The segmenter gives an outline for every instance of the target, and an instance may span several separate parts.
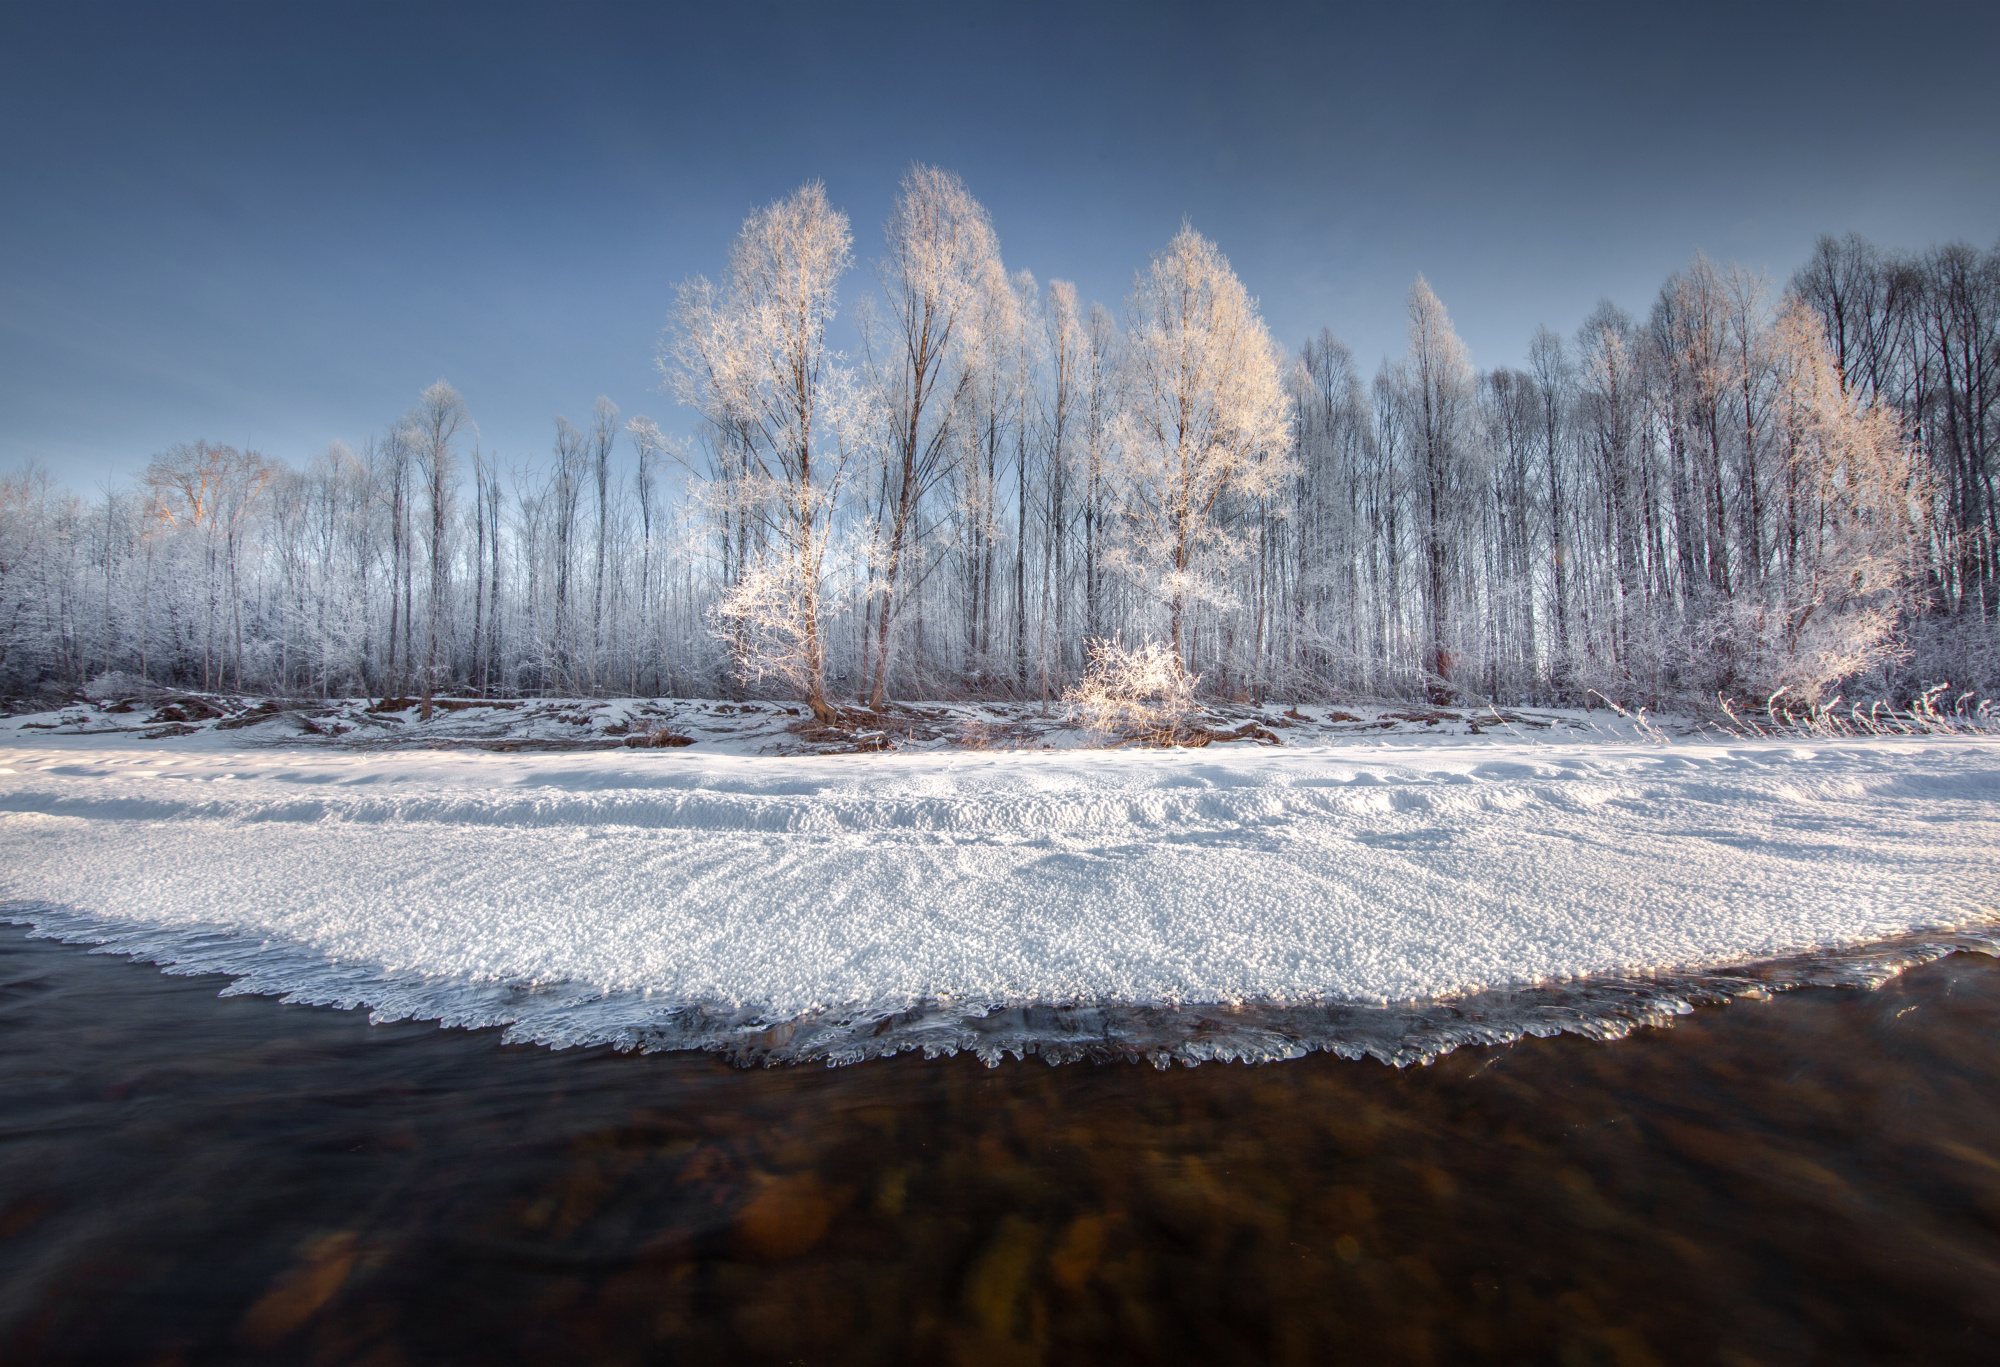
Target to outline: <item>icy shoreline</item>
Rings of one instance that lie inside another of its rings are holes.
[[[1570,1034],[1610,1042],[1641,1028],[1666,1026],[1698,1006],[1760,999],[1804,987],[1878,988],[1903,972],[1960,951],[2000,957],[2000,920],[1954,930],[1919,932],[1862,945],[1700,970],[1602,977],[1476,992],[1455,999],[1394,1003],[1072,1003],[980,1006],[923,1001],[897,1012],[817,1011],[775,1022],[755,1009],[698,1004],[665,1005],[645,992],[599,994],[586,988],[406,979],[315,958],[284,945],[225,932],[125,924],[33,903],[0,903],[0,923],[29,927],[31,935],[128,957],[178,976],[222,976],[234,979],[219,995],[269,995],[291,1003],[369,1010],[373,1023],[414,1020],[467,1029],[501,1028],[504,1042],[570,1047],[605,1045],[628,1051],[702,1050],[722,1055],[741,1066],[817,1063],[839,1066],[916,1051],[935,1058],[967,1051],[994,1067],[1008,1057],[1049,1062],[1150,1062],[1159,1068],[1215,1062],[1270,1063],[1320,1051],[1402,1067],[1429,1063],[1459,1048]]]
[[[1955,948],[1991,949],[2000,846],[2000,741],[1974,736],[1649,746],[1514,739],[1198,752],[976,752],[774,759],[710,753],[517,755],[229,748],[221,735],[138,749],[123,737],[49,737],[0,751],[0,917],[189,972],[230,973],[231,988],[461,1025],[508,1025],[512,1038],[562,1045],[719,1049],[742,1058],[851,1060],[908,1049],[1073,1057],[1270,1058],[1321,1048],[1409,1063],[1451,1047],[1561,1029],[1613,1035],[1705,1000],[1759,993],[1864,963],[1883,973]]]

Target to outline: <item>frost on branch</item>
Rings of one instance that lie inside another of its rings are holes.
[[[841,490],[853,452],[846,433],[865,427],[863,402],[827,340],[839,280],[851,262],[849,220],[829,205],[822,185],[814,182],[747,219],[731,252],[729,274],[719,288],[699,276],[682,284],[672,342],[659,362],[679,398],[702,415],[717,455],[714,484],[730,517],[723,524],[725,544],[734,531],[739,545],[715,614],[740,630],[729,632],[738,673],[755,678],[774,671],[788,680],[823,724],[836,718],[826,698],[823,583]]]
[[[1152,639],[1132,647],[1115,638],[1091,641],[1084,676],[1062,695],[1072,717],[1102,744],[1116,746],[1134,742],[1148,745],[1199,747],[1218,741],[1253,739],[1273,745],[1281,743],[1276,734],[1252,721],[1227,732],[1205,727],[1196,694],[1201,677],[1189,673],[1171,645]]]
[[[1200,677],[1188,673],[1175,651],[1155,639],[1132,647],[1115,638],[1090,643],[1087,668],[1081,680],[1063,695],[1074,717],[1103,743],[1120,744],[1132,741],[1158,745],[1180,744],[1196,734],[1208,735],[1199,725],[1195,692]]]
[[[728,645],[737,679],[753,686],[775,677],[804,699],[822,721],[831,721],[831,709],[822,715],[821,682],[825,661],[822,632],[828,615],[827,601],[840,602],[838,595],[828,595],[821,574],[821,556],[773,556],[744,568],[713,608],[717,636]]]
[[[1112,444],[1119,453],[1116,475],[1124,490],[1124,543],[1108,561],[1127,574],[1142,593],[1166,606],[1172,651],[1183,650],[1188,616],[1206,606],[1234,606],[1225,580],[1230,567],[1250,556],[1264,527],[1242,513],[1278,492],[1295,472],[1288,457],[1293,433],[1283,382],[1282,352],[1272,341],[1251,298],[1215,245],[1186,225],[1135,281],[1125,340],[1125,403],[1112,424]]]

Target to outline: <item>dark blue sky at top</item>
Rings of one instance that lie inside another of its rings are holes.
[[[718,270],[744,214],[816,177],[853,220],[858,262],[842,299],[864,293],[898,178],[913,159],[956,170],[992,213],[1007,261],[1119,309],[1134,272],[1186,219],[1222,246],[1287,347],[1327,326],[1353,346],[1365,372],[1403,347],[1405,291],[1424,272],[1481,367],[1520,363],[1537,322],[1570,333],[1602,296],[1642,315],[1663,277],[1699,251],[1766,270],[1779,286],[1821,233],[1855,231],[1895,247],[2000,236],[2000,6],[945,6],[53,5],[16,2],[0,20],[0,468],[36,457],[79,492],[139,471],[154,451],[201,436],[302,463],[336,437],[358,446],[442,376],[464,392],[484,446],[509,464],[543,457],[557,412],[582,420],[598,394],[684,429],[652,366],[676,282]]]

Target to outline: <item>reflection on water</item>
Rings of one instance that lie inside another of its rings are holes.
[[[1610,1045],[1569,1037],[1454,1053],[1428,1069],[1400,1070],[1318,1054],[1282,1064],[1172,1069],[899,1057],[855,1067],[736,1070],[709,1056],[500,1047],[494,1034],[368,1024],[360,1014],[214,995],[218,979],[180,979],[3,929],[0,949],[0,1362],[607,1362],[1936,1362],[1989,1360],[2000,1305],[2000,964],[1959,953],[1867,992],[1815,988],[1696,1014]]]

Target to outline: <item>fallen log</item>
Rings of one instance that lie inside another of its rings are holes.
[[[695,742],[690,737],[663,730],[653,732],[627,736],[622,743],[629,748],[664,748],[690,746]]]

